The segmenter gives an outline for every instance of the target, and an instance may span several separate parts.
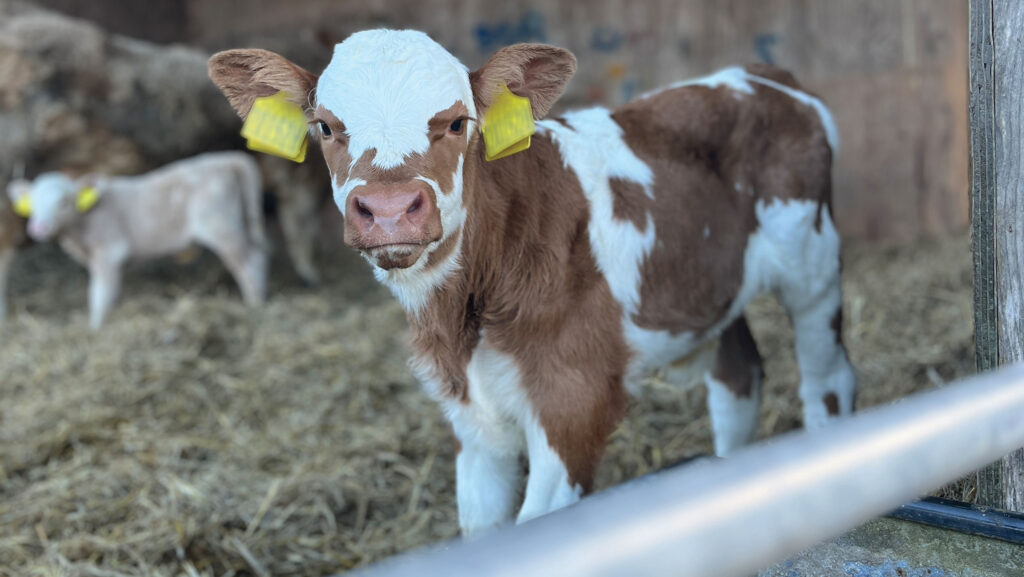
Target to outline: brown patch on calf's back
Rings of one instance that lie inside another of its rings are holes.
[[[613,201],[613,217],[618,220],[631,222],[641,233],[647,229],[647,219],[650,201],[641,184],[615,177],[608,180]]]

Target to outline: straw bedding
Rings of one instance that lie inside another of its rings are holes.
[[[456,535],[452,441],[440,411],[421,393],[405,365],[404,314],[347,249],[322,255],[326,282],[317,289],[300,288],[284,262],[275,261],[271,300],[261,311],[246,310],[218,260],[206,254],[190,265],[167,261],[129,268],[120,304],[98,335],[86,329],[86,274],[50,245],[25,250],[14,264],[11,296],[15,316],[0,336],[0,576],[245,575],[326,575]],[[858,403],[862,409],[972,373],[970,258],[966,238],[958,237],[891,250],[850,244],[845,250],[846,339],[862,385]],[[677,389],[655,378],[646,387],[611,440],[598,485],[605,487],[711,449],[702,388]],[[766,361],[767,378],[760,434],[761,438],[800,426],[791,331],[779,306],[765,298],[751,306],[752,327]]]

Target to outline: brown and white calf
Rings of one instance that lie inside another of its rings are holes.
[[[127,262],[175,254],[197,244],[208,248],[219,256],[236,280],[247,304],[260,304],[265,297],[267,262],[262,214],[262,185],[258,164],[248,155],[238,151],[205,154],[175,162],[144,175],[125,177],[86,176],[74,179],[61,173],[42,174],[32,182],[15,181],[8,186],[9,195],[13,200],[28,194],[32,206],[27,228],[29,236],[38,241],[56,239],[67,253],[90,271],[89,295],[90,327],[98,330],[119,292],[122,266]],[[100,197],[93,207],[82,213],[75,205],[80,192],[90,186]]]
[[[8,275],[17,247],[24,238],[24,221],[15,214],[12,203],[0,195],[0,326],[5,322],[7,311],[7,293]]]
[[[801,90],[790,74],[767,66],[727,69],[708,77],[667,87],[614,110],[594,108],[539,122],[529,150],[487,163],[478,125],[502,85],[531,101],[534,117],[542,120],[575,71],[575,58],[565,50],[543,45],[515,45],[500,50],[475,73],[426,36],[414,31],[366,31],[339,43],[327,68],[317,77],[273,53],[259,50],[229,50],[211,58],[210,75],[243,118],[255,98],[283,91],[307,112],[333,177],[334,198],[345,219],[345,241],[365,255],[376,275],[407,309],[415,355],[413,366],[428,391],[443,405],[459,443],[456,472],[460,526],[468,534],[515,519],[526,520],[575,502],[590,488],[607,438],[624,414],[628,386],[647,372],[693,353],[710,341],[718,341],[715,363],[706,375],[717,452],[723,454],[751,440],[755,431],[762,363],[743,315],[744,308],[759,292],[775,292],[795,324],[806,427],[817,427],[853,409],[855,379],[840,339],[839,239],[830,214],[830,168],[836,137],[832,119],[820,101]],[[521,508],[518,503],[521,452],[528,453],[529,475]]]

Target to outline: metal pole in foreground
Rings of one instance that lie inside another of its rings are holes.
[[[645,477],[595,495],[574,506],[520,526],[507,528],[479,539],[408,554],[355,573],[361,577],[482,576],[576,577],[581,576],[694,576],[725,577],[747,575],[825,539],[835,536],[1024,445],[1024,365],[1017,365],[859,414],[820,431],[795,433],[739,452],[728,460],[696,464]]]

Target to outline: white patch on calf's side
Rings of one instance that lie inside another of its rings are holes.
[[[433,116],[460,101],[468,108],[470,117],[477,117],[467,68],[446,50],[423,33],[409,30],[370,30],[353,34],[335,47],[331,61],[318,80],[316,95],[317,103],[331,112],[344,124],[349,138],[348,149],[352,158],[357,159],[370,149],[376,150],[372,165],[385,169],[397,167],[403,163],[406,156],[415,153],[425,153],[429,147],[428,122]]]
[[[723,383],[707,372],[704,378],[707,388],[707,404],[712,427],[716,455],[722,457],[750,443],[754,438],[756,432],[758,412],[760,403],[760,375],[758,369],[752,369],[753,384],[750,397],[741,397],[737,395]]]
[[[625,316],[633,315],[638,309],[642,262],[653,248],[656,236],[653,218],[649,213],[645,229],[641,232],[631,222],[614,218],[614,201],[610,184],[610,178],[618,178],[639,184],[649,198],[653,198],[653,175],[649,167],[637,157],[624,141],[621,127],[612,119],[608,110],[601,108],[594,108],[567,114],[564,118],[569,128],[553,121],[542,121],[538,126],[541,132],[549,134],[559,150],[566,168],[571,168],[577,176],[590,208],[588,232],[594,257],[615,298],[623,307]]]

